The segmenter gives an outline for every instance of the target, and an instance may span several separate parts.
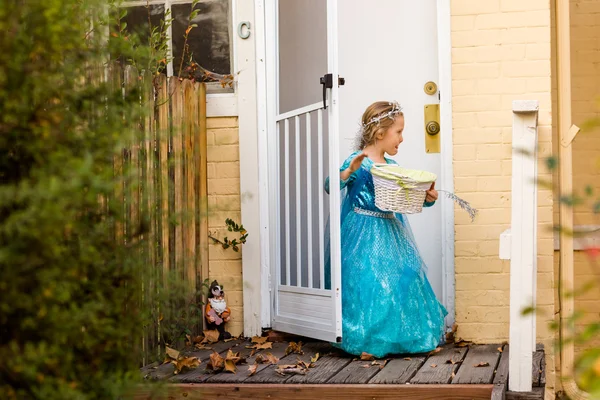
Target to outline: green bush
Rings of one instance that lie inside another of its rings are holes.
[[[124,187],[136,184],[126,171],[116,174],[112,163],[139,119],[139,96],[134,92],[123,98],[120,87],[100,82],[106,54],[116,51],[128,59],[149,52],[131,36],[111,35],[107,45],[100,19],[91,19],[104,13],[106,3],[98,0],[61,0],[27,1],[0,0],[0,201],[0,387],[0,397],[12,399],[115,399],[138,374],[139,358],[137,343],[141,342],[142,315],[139,309],[139,262],[136,253],[144,227],[131,226],[123,236],[116,235],[115,230],[122,217],[122,205],[115,194]]]

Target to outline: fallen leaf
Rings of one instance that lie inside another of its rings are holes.
[[[451,379],[454,379],[456,375],[455,376],[455,372],[452,372],[451,377]]]
[[[369,368],[372,366],[369,364],[364,364],[360,367],[365,368]]]
[[[381,363],[375,360],[371,362],[371,365],[381,365]]]
[[[285,354],[288,355],[292,353],[303,355],[304,354],[302,350],[302,342],[297,342],[299,343],[294,342],[290,342],[287,348],[286,349]]]
[[[405,357],[404,360],[410,361],[412,359],[409,357]]]
[[[203,338],[202,336],[198,335],[193,339],[193,343],[197,343],[198,344],[202,342]]]
[[[264,342],[266,343],[257,344],[253,347],[258,350],[268,349],[272,349],[273,343],[271,342]]]
[[[432,364],[430,365],[432,368],[436,368],[437,366],[437,364]]]
[[[455,347],[465,347],[469,346],[472,342],[463,340],[462,339],[455,343]]]
[[[186,334],[186,338],[187,340],[185,344],[186,348],[188,346],[191,346],[192,342],[191,336],[188,334]]]
[[[198,367],[201,363],[201,360],[196,357],[181,357],[177,360],[172,361],[172,362],[175,366],[175,372],[173,373],[177,374],[184,370],[189,369],[194,369]]]
[[[497,351],[498,350],[501,354],[503,351],[502,347],[498,347]]]
[[[210,356],[210,364],[209,364],[212,370],[216,371],[220,370],[224,368],[225,360],[224,358],[219,355],[219,353],[213,351],[213,352]]]
[[[278,365],[275,371],[276,372],[281,375],[292,374],[300,374],[305,375],[306,373],[306,369],[301,367],[297,365]]]
[[[266,359],[268,362],[269,363],[275,365],[279,362],[279,359],[277,357],[270,353],[266,353]]]
[[[235,340],[234,338],[229,338],[231,339],[225,339],[223,340],[225,343]]]
[[[268,337],[263,337],[255,336],[251,339],[251,343],[255,343],[260,344],[265,343],[268,339]]]
[[[250,357],[254,356],[256,353],[256,349],[253,349],[250,354]]]
[[[219,338],[219,334],[218,330],[214,329],[216,330],[206,330],[202,333],[204,333],[204,338],[203,342],[214,343],[218,342]]]
[[[491,365],[487,362],[481,362],[475,365],[473,366],[476,367],[485,367]]]
[[[389,359],[385,359],[387,360],[384,360],[383,364],[381,364],[379,368],[382,369],[383,369],[390,360]]]
[[[233,373],[235,374],[237,370],[237,368],[234,361],[232,360],[227,359],[226,358],[225,363],[224,371]]]
[[[437,348],[433,350],[428,354],[431,355],[435,354],[441,351],[442,349],[441,347],[437,347]]]
[[[245,362],[246,359],[241,357],[239,352],[235,353],[234,354],[230,348],[225,358],[226,361],[230,361],[236,364]]]
[[[196,343],[194,347],[199,350],[208,350],[212,349],[212,348],[201,343]]]
[[[312,363],[313,363],[317,362],[320,356],[320,355],[321,354],[317,353],[312,357],[310,358],[312,359],[310,359]]]
[[[446,362],[446,364],[451,364],[453,365],[458,364],[463,362],[459,360],[460,361],[455,361],[451,359],[448,359]]]
[[[170,358],[174,360],[177,360],[179,356],[180,352],[167,346],[166,347],[166,355]]]
[[[360,360],[365,361],[371,361],[375,359],[373,355],[369,354],[370,353],[363,352],[360,357]]]
[[[256,372],[257,370],[258,364],[254,364],[248,367],[249,376],[253,376]]]

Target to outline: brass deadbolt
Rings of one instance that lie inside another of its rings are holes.
[[[425,93],[429,95],[433,95],[437,93],[437,85],[435,82],[431,81],[430,81],[425,84],[424,89]]]
[[[426,131],[429,135],[433,136],[438,134],[440,131],[440,124],[436,121],[429,121],[426,125]]]

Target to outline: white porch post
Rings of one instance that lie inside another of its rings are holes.
[[[536,340],[535,312],[522,316],[523,309],[535,306],[537,265],[537,174],[537,120],[539,105],[538,101],[513,101],[512,173],[512,199],[511,228],[502,234],[500,240],[500,259],[511,259],[510,270],[510,321],[509,342],[510,346],[509,367],[509,390],[527,392],[532,390],[532,379],[531,375],[532,357]]]

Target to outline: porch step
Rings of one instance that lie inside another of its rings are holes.
[[[543,399],[545,382],[545,363],[543,347],[539,347],[534,356],[532,368],[532,382],[535,389],[530,393],[514,393],[507,391],[509,346],[504,344],[459,346],[448,344],[428,354],[400,356],[386,360],[362,361],[333,348],[328,342],[309,342],[302,347],[304,355],[286,354],[287,342],[274,342],[271,349],[266,349],[256,353],[246,347],[250,343],[244,340],[213,344],[213,349],[206,349],[189,353],[202,361],[201,367],[174,376],[172,364],[168,364],[142,369],[146,379],[170,381],[169,388],[200,393],[207,398],[263,398],[300,399],[317,397],[321,400],[339,398],[374,398],[378,392],[383,398],[416,399],[442,398],[453,399],[463,398],[508,399]],[[279,364],[295,364],[298,358],[307,361],[318,352],[320,357],[313,367],[304,375],[279,375],[274,365],[259,364],[256,373],[250,376],[245,365],[238,365],[238,370],[235,374],[223,372],[211,373],[205,369],[213,350],[224,356],[229,349],[247,358],[248,366],[253,364],[258,353],[270,353],[280,359]],[[226,391],[215,397],[219,390]]]

